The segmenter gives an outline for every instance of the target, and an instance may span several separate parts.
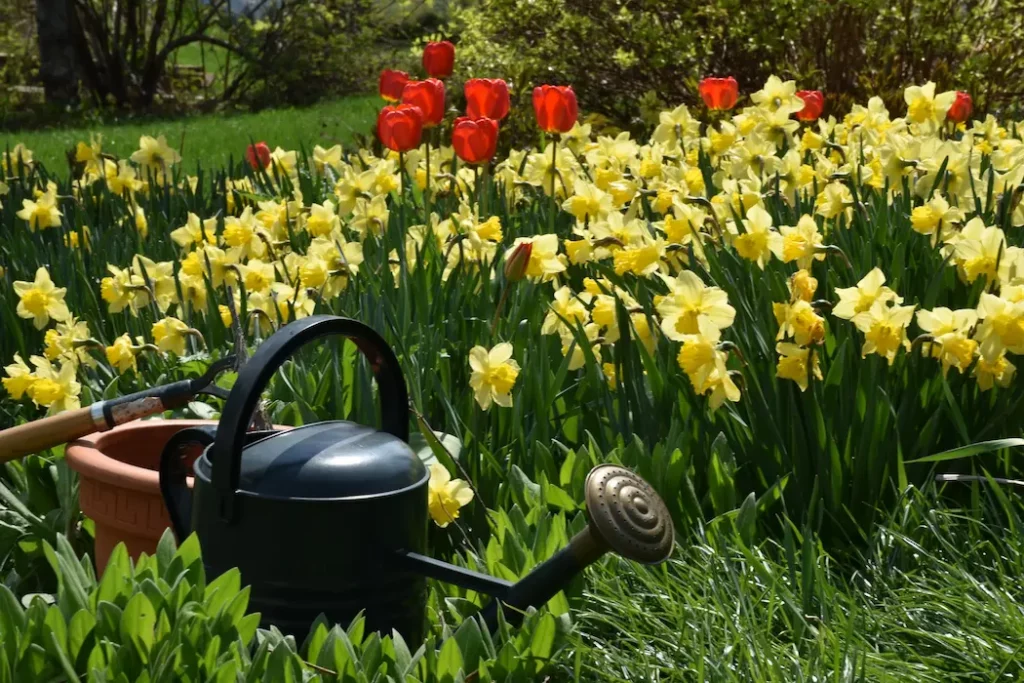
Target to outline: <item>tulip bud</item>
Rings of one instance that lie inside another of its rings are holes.
[[[442,81],[432,78],[421,81],[411,81],[404,86],[402,94],[402,103],[414,105],[419,108],[422,114],[424,128],[431,128],[441,123],[445,114],[444,104],[445,100],[445,88]]]
[[[450,41],[429,42],[424,49],[422,58],[423,66],[429,77],[443,79],[452,74],[455,56],[455,47]]]
[[[709,110],[714,111],[724,111],[731,110],[736,104],[738,97],[738,83],[732,76],[724,78],[706,77],[699,83],[699,93]]]
[[[260,170],[269,166],[271,159],[271,151],[266,143],[261,141],[255,144],[250,144],[246,150],[246,158],[250,166],[255,170]]]
[[[565,133],[572,129],[576,123],[578,114],[578,106],[576,97],[572,88],[568,86],[560,86],[542,85],[535,88],[533,92],[533,103],[539,128],[546,133]]]
[[[396,70],[386,69],[381,72],[379,79],[379,92],[382,98],[389,102],[397,102],[401,100],[403,91],[405,86],[410,80],[407,72]]]
[[[507,254],[504,267],[504,273],[505,277],[508,282],[517,282],[525,277],[531,257],[533,245],[532,242],[522,242],[516,246]]]
[[[965,122],[970,116],[972,112],[972,98],[968,93],[961,91],[957,91],[955,99],[947,113],[947,119],[957,124]]]
[[[802,109],[796,113],[797,118],[802,121],[809,122],[817,120],[821,115],[824,108],[824,94],[820,91],[814,90],[808,91],[797,91],[796,96],[802,100],[804,105]]]

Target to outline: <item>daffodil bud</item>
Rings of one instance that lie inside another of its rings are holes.
[[[530,260],[532,254],[533,246],[532,242],[523,242],[518,245],[507,255],[504,268],[504,273],[505,277],[508,282],[517,282],[525,276]]]

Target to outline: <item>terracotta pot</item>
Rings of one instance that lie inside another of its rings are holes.
[[[102,572],[113,549],[120,542],[124,542],[131,557],[136,558],[142,553],[153,554],[160,539],[171,523],[159,489],[159,462],[164,445],[178,431],[187,427],[213,423],[208,421],[151,419],[126,424],[104,433],[97,433],[69,444],[66,450],[67,463],[80,475],[80,504],[82,511],[95,522],[95,562],[98,574]],[[191,488],[192,480],[190,476],[187,482]]]

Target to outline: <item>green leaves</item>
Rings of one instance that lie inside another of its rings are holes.
[[[1017,448],[1024,446],[1024,439],[1018,438],[1009,438],[975,443],[909,461],[905,464],[940,462],[969,458],[1006,449]]]

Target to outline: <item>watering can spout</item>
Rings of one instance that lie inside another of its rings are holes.
[[[586,481],[586,502],[589,524],[573,537],[567,545],[514,584],[477,572],[412,553],[403,553],[402,557],[410,570],[492,596],[493,600],[482,609],[481,616],[491,632],[497,628],[497,610],[499,603],[503,605],[507,620],[515,626],[528,606],[539,607],[545,604],[569,583],[578,573],[610,551],[632,560],[646,564],[657,564],[668,558],[673,549],[674,529],[666,505],[648,483],[630,471],[613,465],[601,465],[592,470]]]

